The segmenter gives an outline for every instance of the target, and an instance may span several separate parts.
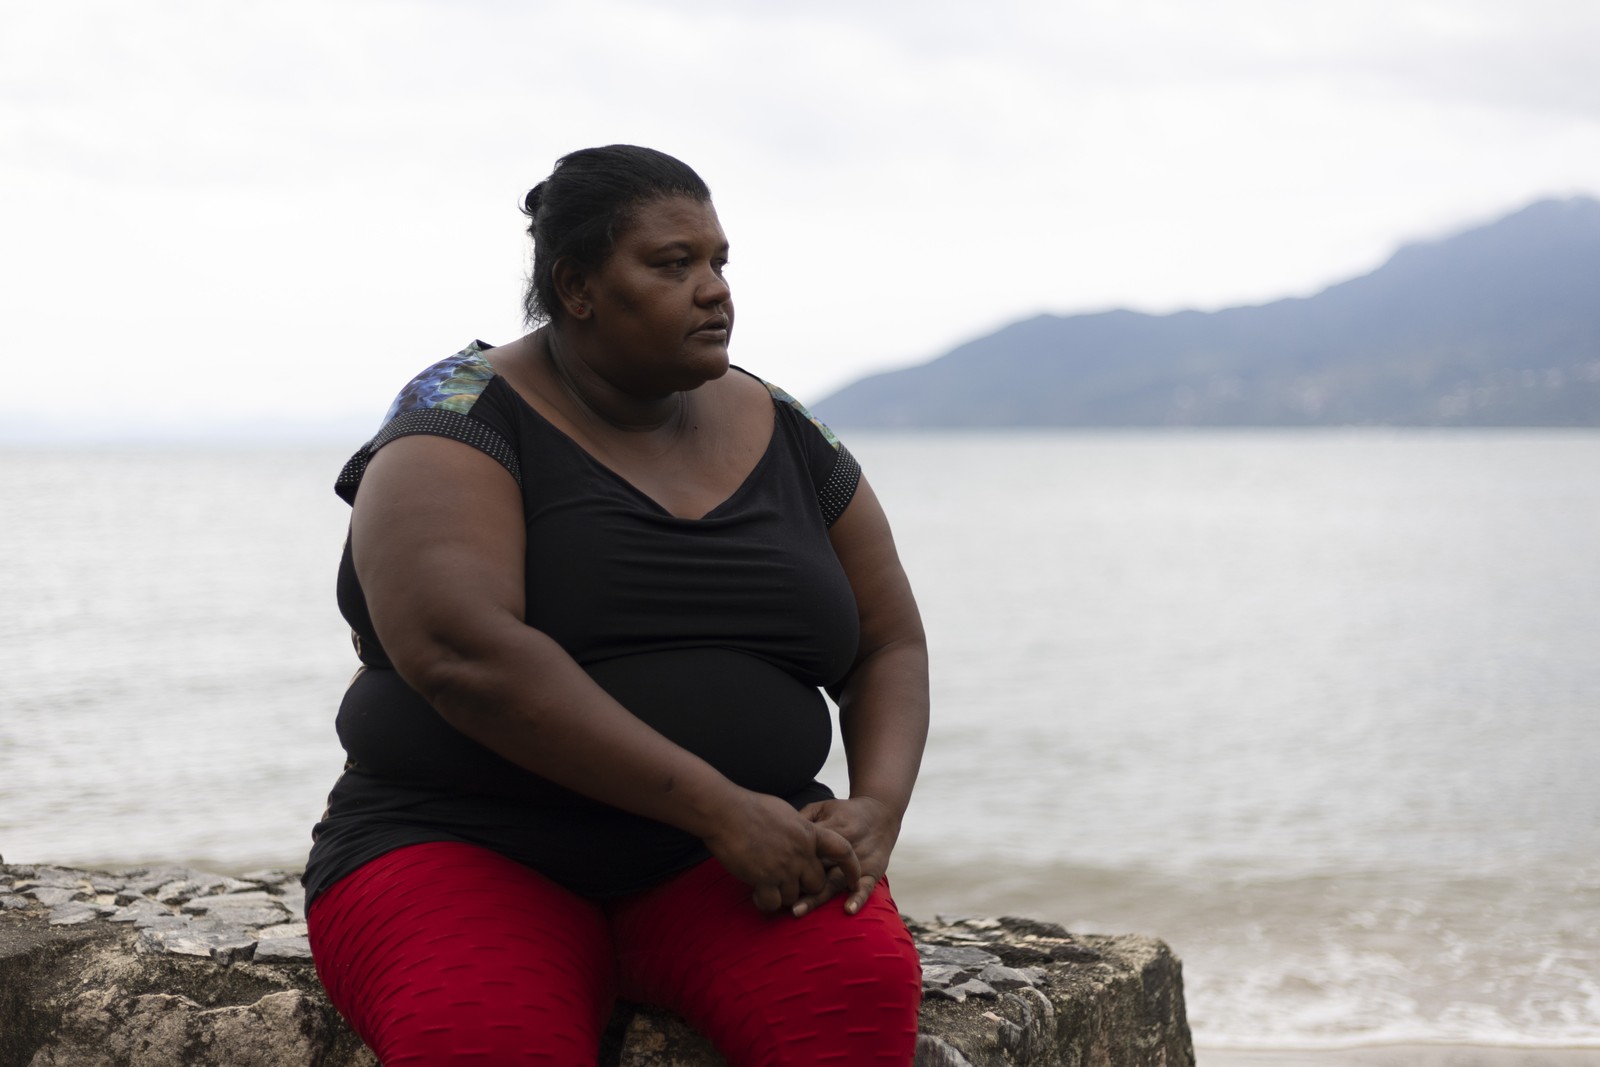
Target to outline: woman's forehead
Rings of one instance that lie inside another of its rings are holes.
[[[633,244],[661,245],[677,241],[701,244],[726,245],[727,241],[713,204],[708,200],[702,201],[686,196],[672,196],[643,203],[634,214],[627,229],[618,241]]]

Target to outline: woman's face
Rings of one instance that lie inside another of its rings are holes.
[[[618,235],[611,257],[584,281],[602,358],[613,381],[645,393],[689,390],[726,373],[733,314],[730,291],[724,276],[729,246],[712,204],[678,196],[641,205],[629,227]]]

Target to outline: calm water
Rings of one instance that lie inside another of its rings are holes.
[[[898,901],[909,914],[1026,913],[1081,929],[1156,933],[1184,956],[1191,1023],[1202,1048],[1315,1047],[1401,1041],[1600,1046],[1600,483],[1600,434],[1367,432],[849,436],[892,518],[934,642],[935,732],[894,872]],[[0,852],[9,862],[195,861],[222,867],[302,862],[310,825],[341,762],[330,721],[352,661],[331,585],[346,512],[328,488],[346,449],[172,450],[0,451]]]

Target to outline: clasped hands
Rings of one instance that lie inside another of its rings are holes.
[[[705,838],[707,846],[730,872],[753,887],[752,898],[757,908],[768,913],[786,909],[799,918],[838,894],[849,892],[844,908],[850,915],[859,911],[885,873],[899,830],[899,818],[883,803],[871,797],[826,800],[810,804],[797,811],[779,798],[749,792],[746,804],[728,814],[720,829]]]

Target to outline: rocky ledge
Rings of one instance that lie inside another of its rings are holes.
[[[177,868],[134,868],[105,872],[0,864],[0,1067],[171,1067],[214,1064],[235,1067],[375,1067],[376,1061],[327,1003],[310,962],[297,872],[268,869],[230,877]],[[924,963],[924,999],[916,1064],[929,1066],[1060,1065],[1075,1067],[1191,1067],[1195,1061],[1184,1011],[1180,963],[1163,943],[1143,937],[1074,936],[1055,924],[1003,918],[908,922]],[[707,1042],[669,1012],[623,1004],[612,1018],[602,1063],[619,1067],[710,1067],[724,1063]]]

